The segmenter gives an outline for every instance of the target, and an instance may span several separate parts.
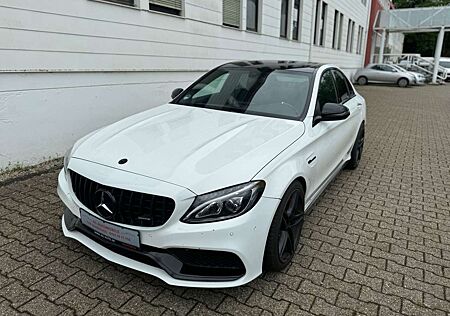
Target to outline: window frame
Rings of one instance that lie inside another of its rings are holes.
[[[344,100],[339,100],[340,98],[338,95],[338,101],[340,101],[339,103],[343,105],[348,101],[355,97],[357,95],[356,94],[353,88],[346,75],[340,70],[336,68],[331,68],[332,72],[335,81],[336,93],[337,91],[337,82],[336,73],[340,74],[343,78],[346,88],[348,97]]]
[[[224,11],[225,4],[225,0],[222,0],[222,26],[230,27],[233,28],[237,29],[241,29],[242,25],[242,18],[243,14],[242,7],[242,0],[237,0],[239,3],[239,21],[237,25],[233,25],[231,24],[225,23],[224,18],[225,9]]]
[[[320,116],[322,112],[322,108],[319,102],[319,96],[321,81],[325,74],[329,72],[331,73],[331,76],[333,84],[335,94],[336,98],[336,101],[339,101],[338,95],[337,93],[336,84],[333,72],[331,71],[335,68],[328,68],[323,71],[319,79],[318,86],[317,95],[314,113],[314,117]],[[313,121],[313,127],[314,125],[314,119]]]
[[[246,10],[246,21],[245,30],[247,31],[259,33],[260,23],[260,15],[261,5],[260,0],[247,0]],[[249,13],[249,5],[248,5],[250,1],[254,2],[256,6],[256,9],[254,14],[255,20],[255,28],[249,28],[248,21],[250,20],[248,19]]]
[[[131,7],[136,7],[136,1],[134,0],[101,0],[108,3],[121,5]]]
[[[332,47],[333,49],[337,49],[339,29],[339,25],[340,21],[339,22],[340,13],[336,8],[335,11],[333,25],[333,30]]]
[[[326,30],[328,15],[328,3],[324,2],[326,1],[321,1],[321,8],[320,25],[321,23],[319,30],[319,43],[318,45],[322,47],[325,47],[326,34]]]
[[[149,0],[149,11],[152,12],[161,13],[179,17],[183,16],[184,4],[184,0],[180,0],[181,5],[179,9],[173,8],[159,4],[151,3],[151,0]]]
[[[289,27],[289,23],[290,19],[289,16],[291,1],[289,0],[281,0],[280,3],[281,7],[280,8],[280,38],[283,38],[288,39]],[[283,23],[283,13],[285,13],[285,17],[284,24]],[[283,12],[283,4],[285,4],[285,12]],[[284,33],[283,35],[283,31],[284,29]]]
[[[301,41],[301,29],[302,13],[302,9],[303,1],[305,0],[293,0],[292,7],[292,19],[291,23],[292,31],[292,40],[297,41]],[[295,10],[295,5],[297,1],[298,3],[298,8],[297,15],[294,14]],[[295,33],[295,29],[294,24],[295,20],[294,17],[298,18],[297,19],[297,30]]]

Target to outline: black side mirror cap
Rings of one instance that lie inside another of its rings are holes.
[[[173,99],[178,96],[178,95],[184,91],[182,88],[177,88],[173,90],[171,94],[171,98]]]
[[[322,107],[320,121],[334,121],[345,120],[348,116],[349,118],[350,113],[349,109],[345,106],[341,104],[333,103],[327,103]]]

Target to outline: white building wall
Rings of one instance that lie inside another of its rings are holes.
[[[367,30],[367,17],[370,4],[362,5],[360,0],[329,0],[325,48],[311,45],[316,1],[302,0],[301,42],[279,38],[281,0],[261,0],[260,32],[256,33],[222,26],[222,0],[185,0],[183,17],[148,11],[148,1],[138,0],[141,9],[92,0],[0,0],[0,169],[14,163],[33,164],[48,158],[62,155],[74,141],[88,132],[134,113],[156,106],[169,100],[171,91],[176,87],[185,87],[207,70],[231,60],[248,59],[282,59],[311,61],[338,64],[349,74],[363,64],[363,55],[345,53],[346,29],[349,17],[356,22],[354,45],[357,41],[357,26],[362,25]],[[334,8],[338,8],[345,17],[341,52],[331,48],[334,16]],[[245,23],[245,10],[241,16]],[[246,0],[241,7],[246,8]]]

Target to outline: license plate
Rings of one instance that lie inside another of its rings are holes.
[[[80,216],[82,224],[86,226],[91,229],[97,235],[102,238],[114,243],[122,244],[128,246],[139,249],[140,247],[140,237],[139,232],[134,230],[122,227],[109,223],[98,218],[90,214],[84,210],[80,208]]]

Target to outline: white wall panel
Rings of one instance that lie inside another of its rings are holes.
[[[359,0],[328,0],[328,15],[325,47],[310,46],[315,0],[302,0],[301,35],[300,41],[290,41],[279,38],[281,0],[262,0],[261,34],[222,26],[222,0],[185,0],[182,18],[93,0],[0,0],[0,168],[12,163],[34,164],[48,157],[61,155],[76,139],[89,132],[126,116],[166,102],[173,88],[186,86],[205,71],[227,61],[247,59],[283,59],[334,63],[344,68],[348,74],[362,64],[362,55],[351,54],[331,49],[334,9],[338,8],[345,16],[342,45],[345,51],[347,21],[349,17],[356,22],[355,29],[361,24],[367,31],[368,6],[364,7]]]

